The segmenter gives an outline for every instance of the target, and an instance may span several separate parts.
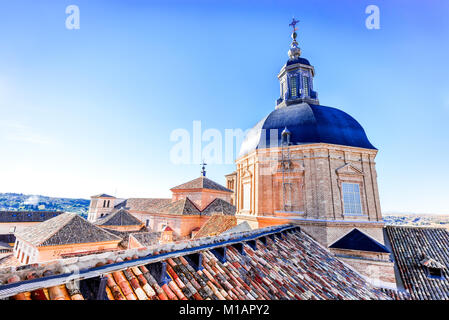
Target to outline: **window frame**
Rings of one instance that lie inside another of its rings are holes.
[[[295,75],[290,77],[290,97],[293,98],[299,98],[298,92],[298,88],[299,80],[297,76]],[[293,81],[295,85],[295,87],[294,85],[295,90],[293,90]]]
[[[303,96],[306,97],[310,96],[310,90],[309,81],[309,77],[306,75],[302,75],[302,79],[303,85],[302,87],[303,91]]]
[[[362,201],[362,191],[361,184],[357,182],[353,181],[341,181],[341,193],[342,207],[343,215],[348,216],[360,216],[364,215],[364,209]],[[355,191],[345,190],[345,186],[349,186],[347,185],[357,186],[358,192]],[[348,211],[347,210],[348,204],[353,209]],[[348,196],[353,196],[353,199],[348,199]],[[361,210],[356,211],[357,207]]]

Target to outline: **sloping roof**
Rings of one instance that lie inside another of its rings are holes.
[[[92,196],[92,198],[114,198],[116,197],[106,194],[100,194]]]
[[[146,247],[152,246],[158,244],[161,237],[161,232],[146,232],[144,233],[134,233],[130,234],[130,237],[132,237],[143,246]]]
[[[429,268],[439,269],[443,269],[446,267],[434,259],[432,258],[425,257],[420,261],[421,265],[422,265]]]
[[[36,246],[66,245],[67,244],[85,243],[121,240],[121,238],[101,228],[94,225],[78,215],[74,213],[65,213],[39,224],[24,229],[16,233],[16,237],[24,240]]]
[[[122,253],[115,258],[111,256],[105,259],[106,263],[101,263],[94,259],[91,264],[95,266],[89,279],[89,270],[82,271],[79,294],[86,299],[96,299],[95,291],[99,286],[97,281],[99,274],[105,274],[107,278],[105,293],[106,299],[115,300],[148,300],[152,299],[169,300],[200,300],[211,299],[215,300],[298,299],[390,299],[387,295],[374,288],[358,274],[310,237],[296,228],[284,233],[280,239],[276,237],[288,227],[278,226],[275,228],[266,228],[240,235],[240,238],[211,238],[209,242],[203,242],[203,246],[169,252],[165,251],[169,244],[161,246],[145,258],[140,258],[130,249],[129,257],[133,256],[128,260],[127,255]],[[30,269],[25,272],[2,276],[0,280],[7,279],[9,284],[0,287],[0,296],[5,297],[5,289],[15,299],[33,299],[34,295],[23,292],[26,287],[20,282],[30,274]],[[53,298],[59,297],[68,300],[75,298],[68,288],[58,286],[54,279],[49,279],[54,287],[43,287],[48,289],[50,299],[54,290]],[[44,270],[44,278],[31,284],[32,290],[40,290],[38,286],[46,281],[45,275],[53,273]],[[264,235],[264,241],[250,245],[245,241]],[[227,251],[224,257],[217,254],[217,247]],[[188,252],[198,258],[199,265],[195,264]],[[166,273],[159,274],[161,264],[166,266]],[[87,286],[83,281],[92,281],[93,285]],[[242,247],[233,247],[230,241]],[[59,295],[54,294],[58,291],[51,288],[59,288]],[[210,249],[210,244],[214,245],[216,249]],[[200,240],[188,242],[197,244]],[[224,241],[221,247],[219,241]]]
[[[9,254],[1,255],[0,258],[0,266],[3,268],[13,267],[17,267],[21,265],[21,262],[11,253],[7,253]]]
[[[159,213],[160,208],[167,205],[167,204],[171,203],[171,199],[167,198],[129,198],[115,206],[115,208],[125,208],[132,211],[142,211],[150,213]]]
[[[375,240],[364,233],[357,229],[354,229],[328,247],[330,248],[352,250],[365,251],[374,252],[389,253],[389,250],[383,245]]]
[[[30,222],[42,222],[52,218],[59,215],[63,213],[59,211],[0,211],[0,223],[7,223]]]
[[[122,240],[119,244],[121,248],[128,249],[129,237],[131,234],[144,233],[145,233],[149,231],[148,228],[144,227],[137,231],[134,230],[130,231],[120,231],[113,229],[109,229],[106,225],[105,230],[121,238]]]
[[[248,222],[246,221],[243,222],[223,232],[223,234],[234,233],[240,232],[244,232],[252,230],[252,229]]]
[[[186,215],[199,215],[202,213],[201,212],[195,205],[187,196],[186,198],[170,203],[165,206],[161,208],[160,207],[159,213],[165,214]]]
[[[0,242],[10,243],[14,243],[16,239],[15,235],[11,233],[7,234],[0,234]]]
[[[233,191],[229,189],[228,189],[221,185],[206,177],[202,176],[200,177],[195,179],[177,186],[170,189],[173,191],[174,190],[187,189],[206,189],[222,191],[228,192],[232,193]]]
[[[405,288],[410,294],[413,299],[421,300],[434,299],[449,299],[449,274],[448,270],[449,262],[449,232],[442,228],[402,227],[404,226],[386,226],[386,230],[393,252],[400,276]],[[446,267],[442,270],[443,276],[441,279],[428,278],[426,269],[421,263],[423,256],[434,259]]]
[[[202,225],[199,231],[195,234],[193,238],[196,239],[207,236],[214,236],[222,233],[227,230],[231,229],[237,225],[237,220],[235,216],[225,215],[214,215]]]
[[[1,242],[0,243],[0,250],[12,250],[12,248],[10,244],[9,243]]]
[[[131,214],[130,214],[128,210],[124,209],[120,209],[116,211],[105,216],[101,218],[95,222],[96,225],[107,226],[139,226],[143,224],[142,222]]]
[[[207,206],[201,213],[203,215],[223,214],[226,215],[235,215],[236,211],[236,207],[232,205],[228,202],[222,199],[218,198],[216,198],[209,204]]]

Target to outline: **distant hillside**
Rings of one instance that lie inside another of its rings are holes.
[[[90,200],[82,199],[63,198],[42,196],[43,195],[28,195],[13,193],[0,193],[0,210],[19,211],[55,211],[74,212],[86,217]]]
[[[410,213],[407,214],[403,213],[383,213],[383,219],[387,225],[411,226],[428,227],[441,227],[449,229],[449,216],[447,215],[424,214]]]

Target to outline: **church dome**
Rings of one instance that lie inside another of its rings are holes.
[[[280,146],[282,139],[282,132],[287,128],[290,133],[290,145],[298,145],[316,143],[324,143],[370,149],[377,149],[370,143],[362,126],[352,117],[348,114],[338,109],[330,107],[305,103],[299,103],[276,109],[258,123],[249,131],[244,140],[241,147],[239,156],[245,155],[257,149],[262,149],[272,147]]]

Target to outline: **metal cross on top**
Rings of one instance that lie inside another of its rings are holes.
[[[300,20],[295,20],[295,18],[293,18],[291,24],[290,22],[289,26],[292,26],[293,30],[294,31],[296,31],[297,30],[296,25],[299,21]]]
[[[203,161],[202,165],[201,163],[202,167],[202,172],[201,170],[202,176],[206,176],[206,172],[205,167],[207,164]]]

